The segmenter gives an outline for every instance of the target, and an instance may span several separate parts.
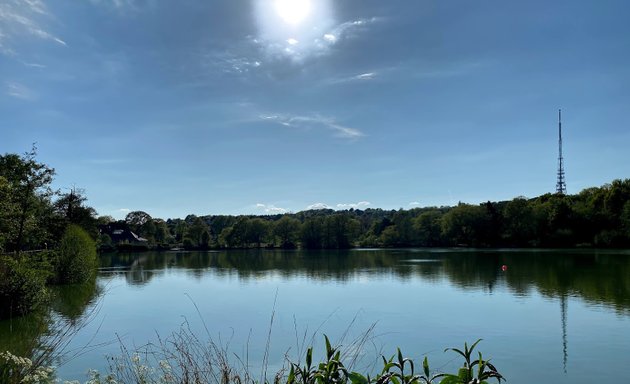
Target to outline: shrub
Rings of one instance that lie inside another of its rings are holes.
[[[15,316],[22,316],[34,310],[48,298],[48,291],[46,287],[46,281],[49,275],[49,270],[40,266],[34,264],[24,257],[17,259],[10,256],[0,256],[0,319],[9,318]]]
[[[97,264],[96,255],[96,244],[85,230],[78,226],[74,225],[69,225],[62,238],[57,257],[56,272],[57,282],[64,284],[71,284],[86,282],[95,272]]]
[[[7,351],[5,351],[0,353],[0,382],[8,384],[25,384],[52,383],[57,382],[53,380],[54,372],[53,367],[39,366],[30,359],[14,355]]]

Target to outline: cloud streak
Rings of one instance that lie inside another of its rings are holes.
[[[308,116],[276,114],[278,115],[261,115],[260,118],[264,121],[272,121],[284,126],[310,129],[315,128],[323,128],[332,131],[336,137],[347,139],[356,139],[365,136],[363,132],[355,128],[349,127],[338,123],[335,119],[318,115]]]
[[[12,97],[23,100],[32,100],[34,97],[34,93],[27,87],[22,84],[15,82],[6,82],[6,94]]]
[[[68,46],[65,41],[44,29],[38,19],[42,17],[49,17],[51,16],[43,2],[39,0],[27,0],[15,1],[0,3],[0,52],[6,55],[11,56],[18,54],[13,47],[18,46],[22,43],[22,39],[28,36],[33,36],[40,39],[50,41],[63,46]]]

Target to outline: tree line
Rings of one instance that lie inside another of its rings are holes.
[[[570,247],[582,246],[603,247],[626,247],[630,245],[630,179],[617,180],[599,187],[588,188],[574,195],[546,194],[533,198],[519,197],[506,201],[450,206],[392,210],[374,209],[337,211],[330,209],[307,210],[296,213],[258,216],[250,215],[189,215],[183,219],[160,219],[142,211],[132,211],[122,220],[117,221],[108,216],[97,216],[97,212],[87,205],[84,191],[74,187],[59,191],[53,191],[50,185],[56,170],[36,160],[36,148],[22,155],[8,154],[0,157],[0,252],[20,252],[24,250],[57,248],[67,227],[72,224],[84,229],[104,249],[116,245],[102,229],[104,225],[113,223],[128,229],[147,240],[149,247],[184,247],[189,249],[273,247],[277,248],[338,249],[361,247]]]
[[[341,249],[356,247],[579,247],[626,247],[630,245],[630,178],[598,187],[588,188],[575,195],[545,194],[535,198],[518,197],[508,201],[487,202],[476,205],[461,203],[455,206],[431,207],[394,210],[373,209],[336,211],[331,209],[310,210],[294,213],[261,216],[189,215],[183,219],[166,219],[152,218],[147,212],[131,211],[122,222],[153,246],[166,246],[181,245],[188,249],[272,247],[276,248]]]

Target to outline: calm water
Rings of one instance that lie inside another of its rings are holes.
[[[308,340],[315,333],[315,348],[322,348],[322,333],[347,344],[375,324],[373,337],[362,352],[359,367],[369,367],[380,354],[392,355],[398,345],[405,354],[418,360],[427,355],[433,368],[454,372],[460,361],[442,350],[482,338],[480,349],[512,383],[550,382],[563,383],[628,382],[627,368],[630,363],[630,253],[615,251],[513,251],[395,250],[354,250],[346,252],[258,251],[200,252],[121,254],[103,256],[96,287],[72,288],[57,292],[51,319],[76,321],[92,308],[97,308],[94,318],[72,341],[70,348],[122,339],[127,346],[140,346],[176,331],[186,321],[199,336],[205,337],[207,328],[211,337],[242,357],[247,355],[255,370],[262,357],[268,334],[271,328],[270,371],[280,366],[286,352],[295,357],[304,333]],[[104,355],[119,354],[119,344],[115,342],[83,353],[60,368],[60,377],[84,379],[88,367],[106,370]],[[0,343],[22,349],[26,340],[46,330],[39,320],[30,319],[0,323]]]

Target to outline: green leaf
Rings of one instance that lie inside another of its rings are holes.
[[[425,355],[425,357],[423,361],[423,370],[426,377],[429,378],[429,368],[428,359]]]
[[[440,384],[461,384],[462,382],[460,378],[458,376],[454,375],[445,375],[443,379],[440,382]]]
[[[352,372],[349,374],[349,378],[352,384],[367,384],[369,383],[368,379],[364,376],[356,372]]]
[[[465,368],[460,368],[458,372],[458,376],[464,383],[468,383],[472,379],[470,371],[467,368],[463,367]]]
[[[332,350],[330,342],[327,336],[325,335],[324,334],[325,339],[327,355],[330,359],[330,356],[332,356],[331,350],[332,352]]]
[[[388,372],[392,367],[397,365],[397,364],[393,362],[389,362],[386,364],[385,365],[383,369],[383,372]]]
[[[471,345],[469,352],[469,354],[472,354],[472,352],[475,347],[478,343],[482,341],[482,339],[481,338],[476,341],[476,342]]]
[[[462,351],[460,349],[454,348],[448,348],[444,350],[446,351],[445,352],[449,350],[453,351],[459,354],[466,359],[466,354]]]
[[[312,354],[313,350],[311,346],[310,348],[307,349],[306,359],[307,369],[310,369],[312,362]]]
[[[287,378],[287,384],[293,384],[295,381],[295,371],[293,366],[291,366],[291,368]]]

